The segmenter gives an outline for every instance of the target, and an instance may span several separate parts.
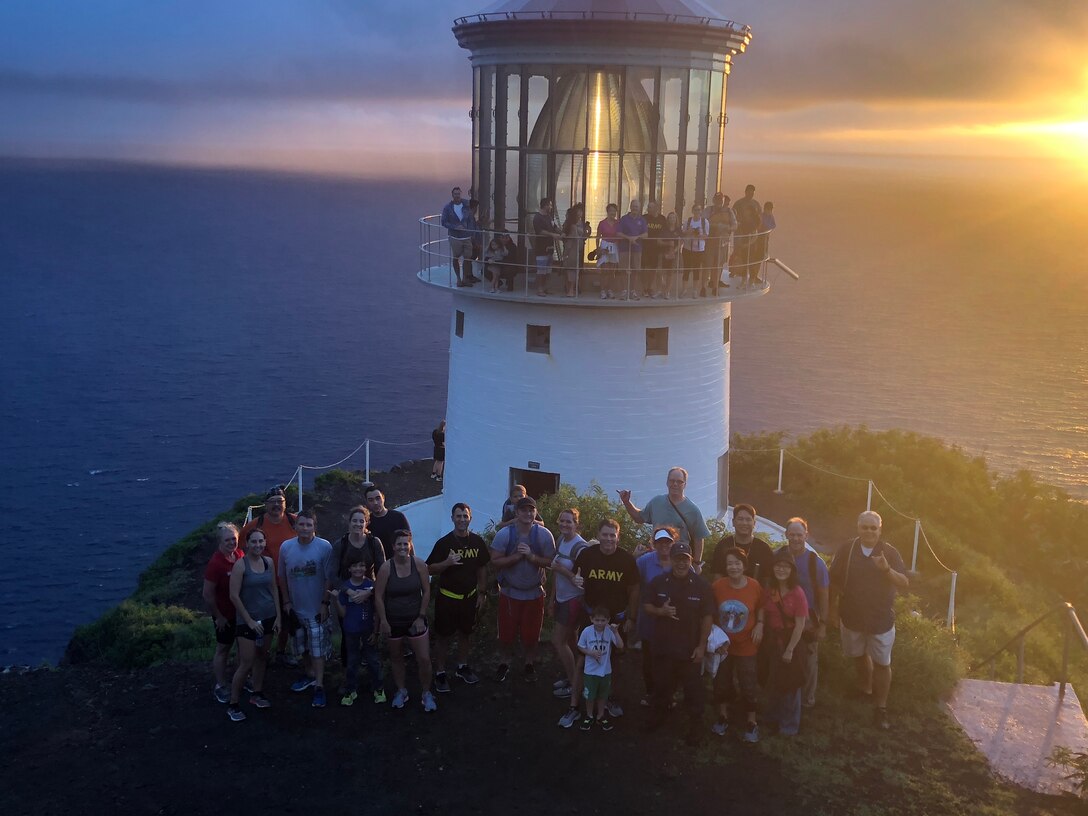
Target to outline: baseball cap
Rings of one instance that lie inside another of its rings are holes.
[[[669,554],[674,557],[678,555],[686,555],[691,557],[692,553],[689,543],[682,541],[676,541],[673,545]]]
[[[666,529],[661,529],[654,534],[653,539],[655,542],[661,540],[668,540],[672,541],[673,539],[672,535]]]
[[[531,507],[535,509],[537,506],[535,501],[532,497],[526,496],[518,500],[515,506],[517,510],[525,507]]]

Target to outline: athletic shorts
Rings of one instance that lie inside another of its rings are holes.
[[[416,618],[407,621],[393,620],[389,621],[391,631],[388,636],[388,640],[399,640],[405,638],[412,640],[422,637],[426,637],[428,633],[425,620],[423,631],[417,634],[410,634],[410,630],[415,622]]]
[[[221,645],[225,645],[229,646],[233,644],[237,635],[237,628],[235,622],[228,620],[227,625],[221,629],[215,626],[214,618],[212,622],[216,642]]]
[[[583,698],[588,701],[593,701],[608,698],[611,688],[611,674],[605,676],[583,675]]]
[[[322,624],[314,617],[305,617],[299,616],[300,627],[294,634],[294,644],[297,655],[308,653],[312,656],[327,658],[331,655],[331,629],[329,619]]]
[[[556,601],[554,618],[556,623],[574,631],[583,617],[583,596],[578,596],[567,601],[560,602]]]
[[[436,634],[440,637],[448,637],[458,632],[464,635],[470,635],[475,628],[477,615],[477,594],[463,599],[456,599],[443,595],[440,591],[436,593],[434,619],[434,627]]]
[[[513,645],[519,635],[524,647],[538,643],[544,616],[544,596],[529,600],[519,600],[513,599],[504,594],[500,594],[498,616],[498,638],[501,643],[508,646]]]
[[[237,625],[236,637],[254,641],[258,638],[257,633],[243,622],[238,622]],[[271,637],[273,633],[273,628],[276,620],[274,616],[260,621],[264,631],[262,637]]]
[[[895,627],[881,634],[869,634],[857,632],[848,628],[840,623],[840,632],[842,648],[844,656],[850,658],[860,657],[867,654],[876,665],[887,666],[891,664],[892,649],[895,639]]]
[[[536,271],[538,274],[551,272],[550,271],[552,260],[552,256],[550,255],[541,255],[535,256]]]
[[[450,236],[449,242],[451,253],[451,257],[455,259],[460,258],[470,259],[473,254],[473,247],[471,238],[467,237],[463,238],[458,238]]]

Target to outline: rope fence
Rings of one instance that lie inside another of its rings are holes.
[[[731,453],[759,454],[764,453],[777,453],[779,458],[777,487],[774,492],[780,496],[783,492],[784,465],[786,456],[812,469],[833,477],[855,482],[864,482],[867,486],[866,510],[871,512],[874,491],[892,512],[914,523],[914,536],[912,557],[910,571],[916,574],[920,539],[924,542],[935,562],[944,570],[951,575],[951,583],[946,621],[947,628],[955,631],[955,599],[958,573],[949,567],[940,559],[929,541],[920,518],[904,512],[895,507],[879,489],[872,479],[839,473],[804,460],[784,448],[758,449],[740,449],[730,448]]]

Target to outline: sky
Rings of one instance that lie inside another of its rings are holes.
[[[486,9],[491,0],[229,0],[6,0],[0,9],[0,155],[125,159],[388,175],[427,174],[469,151],[470,65],[449,30],[454,18]],[[1063,157],[1088,172],[1088,4],[1085,0],[703,0],[721,16],[751,25],[755,34],[748,52],[737,57],[729,88],[728,150],[741,154],[919,154]]]

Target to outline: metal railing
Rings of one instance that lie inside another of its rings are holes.
[[[554,21],[595,21],[616,22],[620,21],[662,23],[699,26],[725,30],[750,38],[752,31],[750,26],[729,20],[711,17],[657,12],[625,11],[585,11],[496,12],[475,14],[455,19],[454,27],[479,23],[549,20]]]
[[[991,679],[996,679],[996,659],[1003,653],[1015,644],[1017,657],[1017,683],[1023,683],[1025,664],[1025,643],[1026,635],[1042,623],[1057,614],[1064,613],[1065,617],[1062,664],[1060,675],[1059,702],[1063,702],[1068,681],[1070,650],[1075,634],[1082,647],[1088,652],[1088,635],[1080,621],[1072,604],[1067,602],[1063,603],[1049,610],[1019,631],[1006,643],[987,658],[971,666],[970,671],[974,672],[988,664],[991,666]]]
[[[482,285],[482,291],[491,296],[521,300],[541,296],[580,298],[597,296],[602,300],[670,300],[730,297],[743,292],[762,292],[768,288],[767,269],[771,263],[795,279],[797,274],[769,254],[771,231],[713,236],[680,235],[657,239],[642,238],[640,251],[632,251],[626,237],[601,238],[590,235],[570,235],[549,239],[548,255],[535,255],[534,234],[483,228],[463,239],[450,239],[437,214],[420,218],[420,278],[452,288]],[[455,253],[461,269],[455,272]]]

